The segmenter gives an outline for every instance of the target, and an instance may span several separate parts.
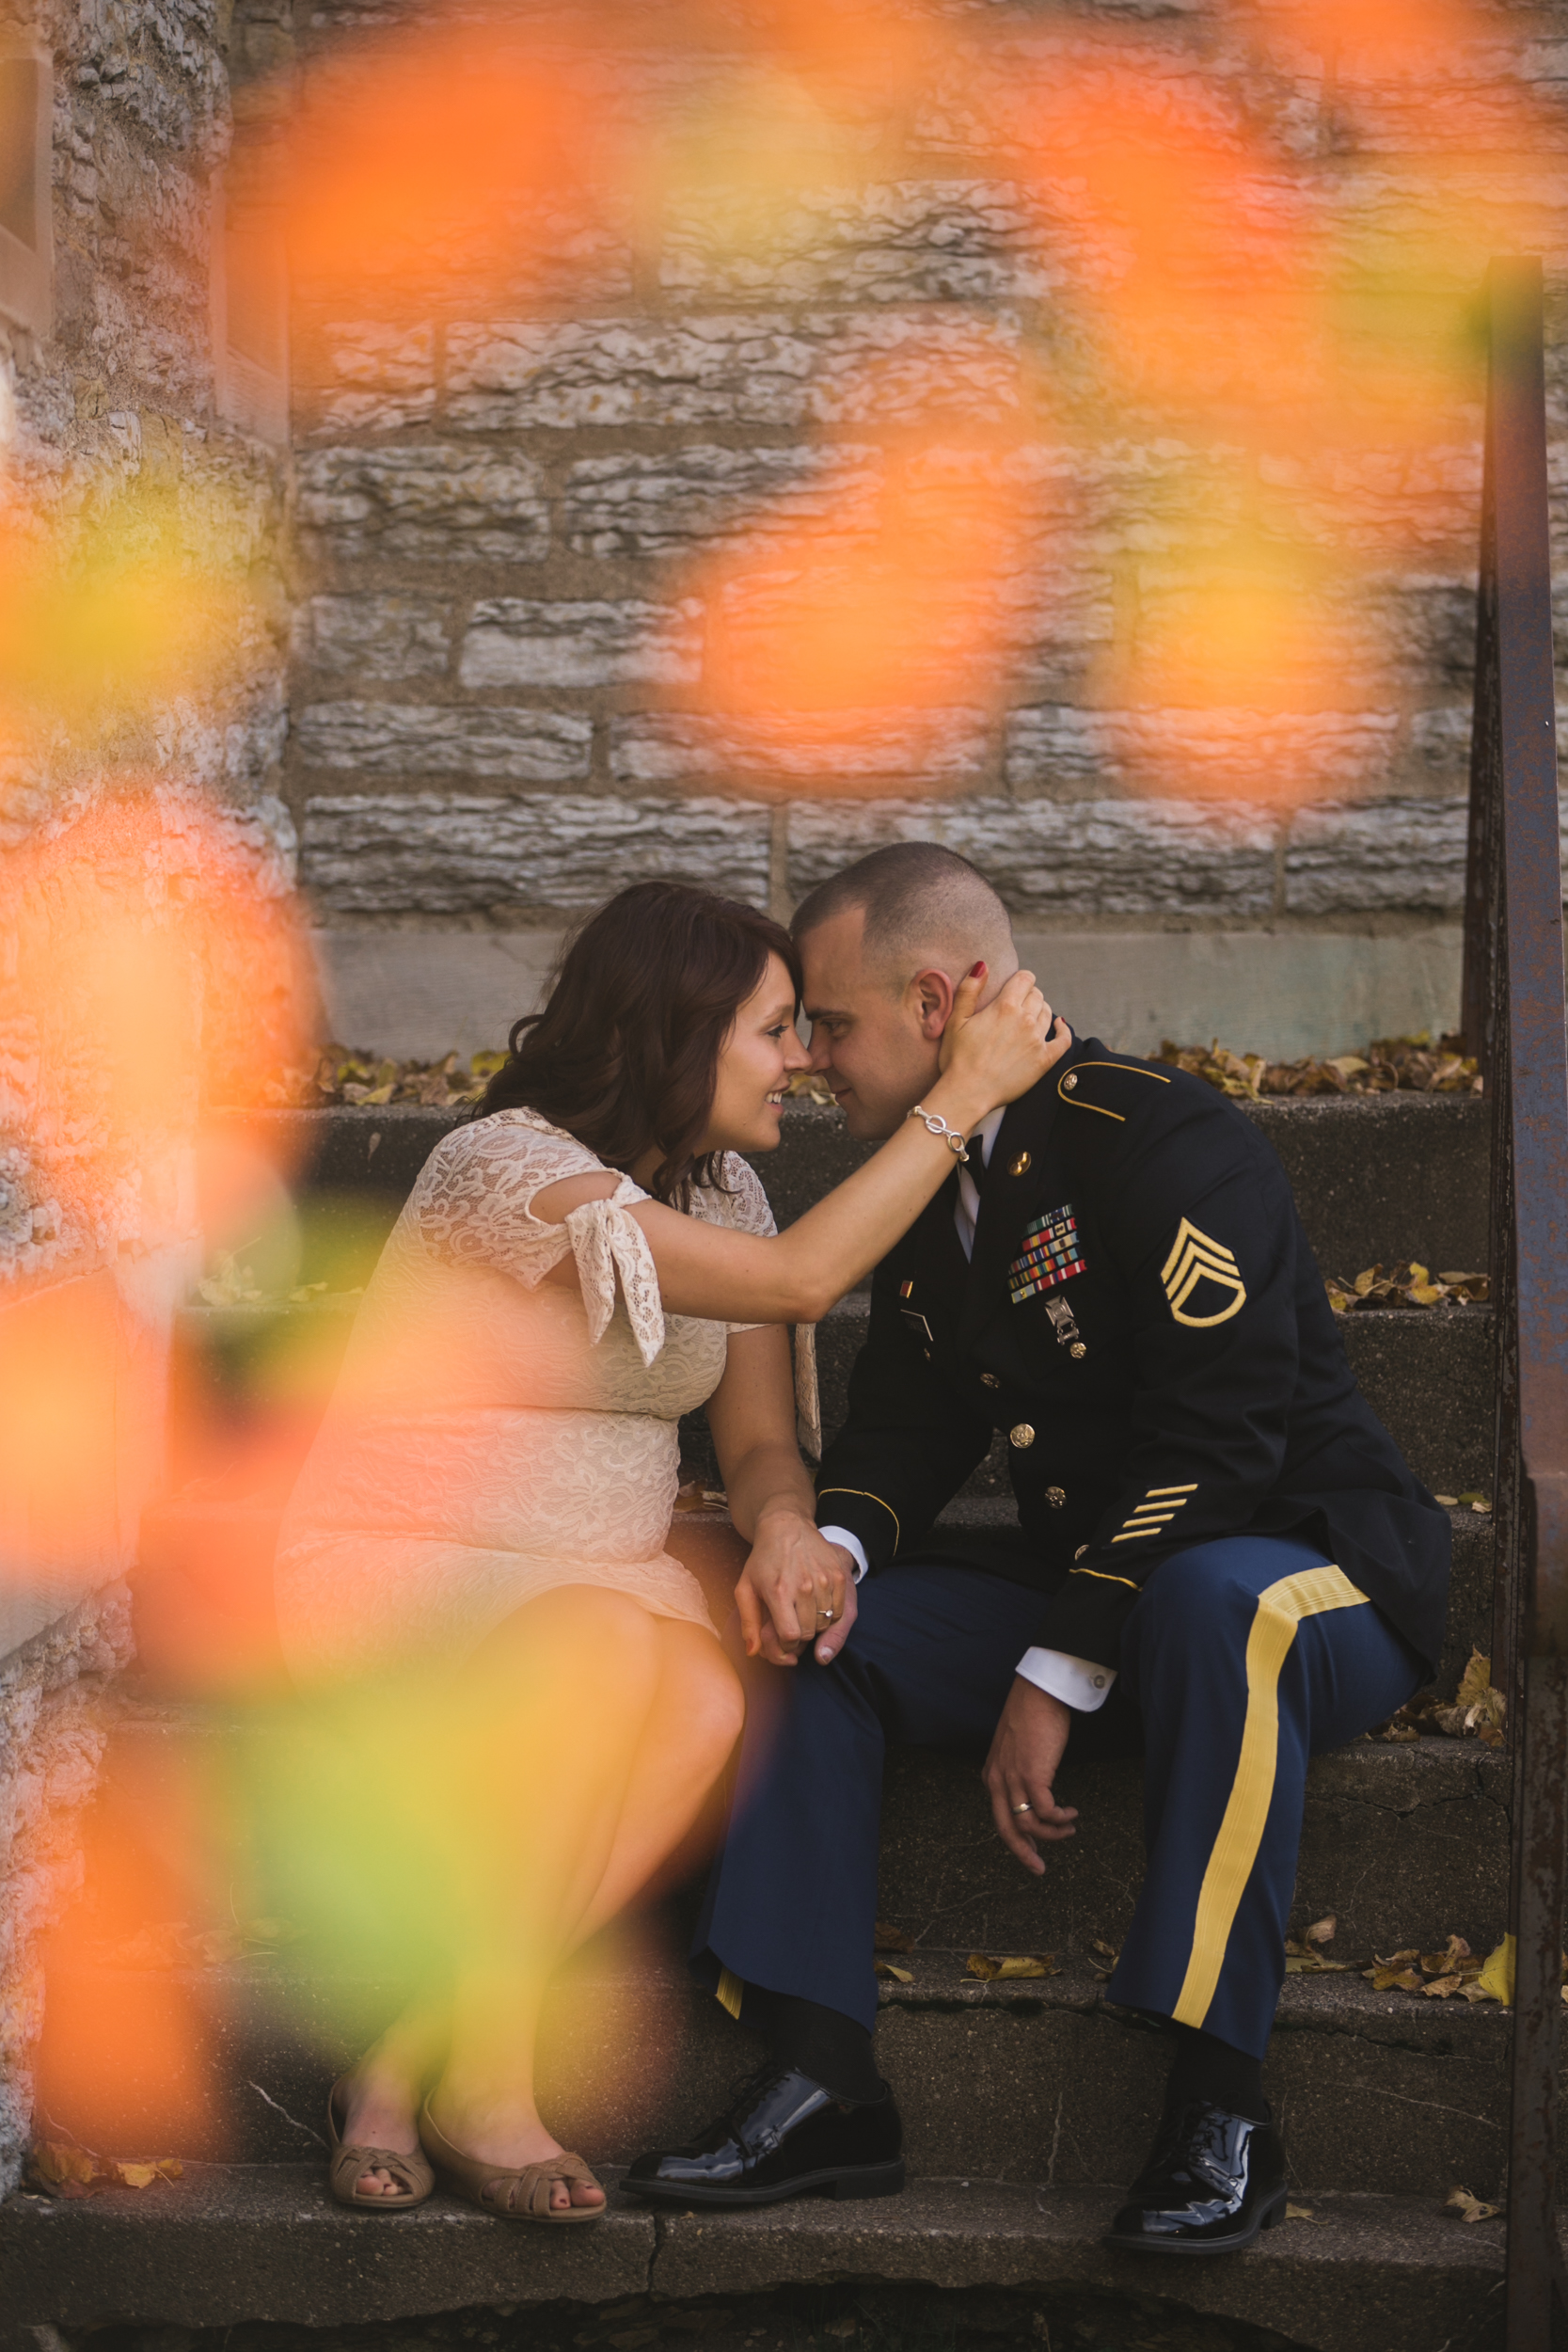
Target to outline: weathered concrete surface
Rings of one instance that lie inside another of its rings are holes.
[[[919,2179],[900,2198],[846,2206],[811,2199],[753,2214],[653,2215],[617,2195],[603,2224],[572,2232],[508,2227],[440,2197],[414,2215],[366,2221],[326,2202],[316,2166],[195,2169],[182,2187],[46,2206],[13,2201],[0,2212],[0,2233],[19,2322],[80,2328],[103,2316],[202,2328],[248,2317],[325,2328],[483,2305],[601,2302],[651,2291],[657,2302],[860,2281],[965,2290],[1084,2288],[1164,2301],[1168,2316],[1207,2314],[1275,2328],[1280,2342],[1311,2352],[1423,2352],[1447,2340],[1492,2352],[1491,2316],[1501,2265],[1501,2225],[1465,2229],[1427,2201],[1374,2196],[1314,2197],[1311,2219],[1279,2226],[1239,2260],[1196,2263],[1112,2254],[1098,2242],[1116,2208],[1117,2191]]]
[[[1410,2200],[1346,2197],[1313,2201],[1314,2221],[1277,2228],[1235,2262],[1196,2263],[1109,2253],[1098,2241],[1117,2208],[1115,2190],[1042,2191],[974,2181],[969,2185],[921,2181],[901,2199],[842,2207],[799,2203],[743,2217],[673,2216],[663,2222],[655,2275],[658,2295],[747,2292],[787,2280],[802,2284],[861,2277],[947,2287],[1022,2286],[1079,2281],[1169,2298],[1180,2309],[1275,2327],[1292,2344],[1335,2352],[1419,2352],[1487,2323],[1501,2263],[1500,2231],[1453,2230],[1449,2217]]]
[[[1365,1740],[1314,1761],[1310,1769],[1293,1915],[1299,1928],[1333,1911],[1340,1920],[1333,1956],[1360,1963],[1399,1948],[1442,1949],[1450,1931],[1463,1934],[1478,1952],[1494,1948],[1503,1931],[1508,1899],[1504,1767],[1478,1742],[1434,1740],[1405,1747]],[[928,1944],[1004,1951],[1062,1948],[1087,1954],[1098,1940],[1118,1948],[1129,1924],[1144,1871],[1142,1775],[1138,1759],[1079,1764],[1069,1745],[1061,1785],[1079,1812],[1077,1834],[1053,1850],[1042,1880],[1025,1874],[999,1844],[978,1775],[981,1759],[911,1749],[890,1756],[885,1785],[879,1915]]]

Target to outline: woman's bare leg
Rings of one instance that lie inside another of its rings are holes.
[[[688,1621],[656,1619],[659,1661],[659,1680],[629,1778],[626,1795],[608,1859],[595,1881],[581,1872],[573,1895],[581,1905],[562,1952],[575,1950],[635,1901],[647,1896],[664,1874],[678,1875],[704,1859],[694,1836],[744,1724],[744,1697],[737,1676],[714,1636]]]
[[[522,1800],[480,1811],[486,1833],[471,1851],[468,1873],[483,1918],[453,2005],[422,2005],[404,2014],[365,2058],[350,2089],[344,2136],[372,2144],[411,2149],[421,2090],[451,2051],[433,2104],[443,2130],[466,2152],[512,2167],[559,2152],[533,2106],[533,2046],[540,2000],[551,1968],[647,1888],[696,1825],[739,1732],[744,1707],[737,1679],[713,1636],[686,1622],[653,1618],[621,1596],[571,1587],[530,1606],[499,1630],[464,1681],[462,1712],[485,1728],[458,1741],[467,1762],[455,1778],[453,1806],[499,1775]],[[555,1785],[562,1740],[582,1757],[584,1724],[594,1726],[585,1778],[565,1803]],[[537,1770],[552,1790],[552,1820],[542,1823],[528,1789]],[[398,2191],[388,2174],[362,2175],[364,2187]],[[595,2193],[578,2186],[571,2201],[597,2204]],[[564,2185],[556,2185],[554,2204],[569,2201]]]
[[[573,1891],[582,1874],[603,1875],[658,1678],[657,1623],[634,1599],[610,1591],[570,1586],[541,1597],[498,1630],[465,1673],[451,1743],[461,1956],[452,2000],[451,2045],[430,2108],[442,2133],[467,2154],[509,2169],[562,2152],[538,2117],[533,2090],[533,2051],[540,2001],[574,1918]],[[553,2203],[600,2204],[601,2191],[560,2184]]]

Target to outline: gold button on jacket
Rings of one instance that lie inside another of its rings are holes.
[[[1053,1485],[1047,1487],[1045,1497],[1048,1505],[1054,1509],[1061,1508],[1067,1500],[1065,1490],[1058,1486]]]
[[[1022,1421],[1009,1431],[1009,1443],[1014,1447],[1021,1450],[1029,1447],[1035,1441],[1036,1432],[1032,1425]]]

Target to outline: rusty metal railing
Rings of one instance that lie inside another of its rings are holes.
[[[1493,261],[1483,294],[1488,371],[1462,1014],[1466,1039],[1480,1054],[1492,1109],[1492,1292],[1497,1351],[1493,1680],[1508,1693],[1513,1776],[1510,1926],[1515,1944],[1509,2162],[1506,2344],[1509,2352],[1541,2352],[1568,2339],[1568,2287],[1557,2237],[1557,2122],[1565,1869],[1568,1859],[1568,1079],[1550,598],[1542,273],[1539,260]]]

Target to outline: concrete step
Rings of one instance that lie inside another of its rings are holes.
[[[1275,2330],[1274,2342],[1306,2352],[1428,2352],[1443,2343],[1486,2352],[1498,2344],[1503,2225],[1463,2226],[1429,2199],[1385,2195],[1314,2197],[1310,2216],[1267,2232],[1243,2256],[1199,2262],[1112,2253],[1100,2241],[1119,2200],[1117,2189],[918,2177],[902,2196],[868,2203],[808,2199],[751,2214],[654,2214],[613,2191],[606,2219],[585,2230],[508,2227],[440,2195],[409,2216],[364,2217],[331,2204],[317,2163],[256,2167],[194,2166],[179,2186],[52,2203],[15,2196],[0,2211],[0,2243],[18,2351],[36,2352],[28,2325],[80,2330],[103,2318],[190,2328],[228,2328],[241,2318],[325,2328],[469,2309],[496,2333],[519,2310],[530,2313],[520,2342],[566,2344],[686,2344],[692,2330],[715,2352],[762,2341],[754,2304],[733,2314],[713,2299],[815,2290],[811,2319],[842,2303],[830,2327],[833,2338],[912,2343],[960,2318],[1002,2328],[1006,2297],[1034,2307],[1033,2340],[1083,2341],[1069,2316],[1088,2296],[1133,2298],[1144,2321],[1225,2322]],[[592,2307],[609,2304],[619,2335],[594,2327]],[[799,2325],[790,2345],[816,2342]]]
[[[1427,1310],[1358,1310],[1339,1319],[1350,1364],[1363,1392],[1417,1474],[1435,1490],[1456,1494],[1475,1489],[1490,1494],[1494,1443],[1493,1320],[1490,1309],[1474,1304]],[[839,1302],[816,1330],[824,1433],[831,1438],[847,1414],[848,1375],[867,1332],[870,1294],[857,1291]],[[1006,1437],[1000,1432],[989,1456],[963,1490],[975,1495],[1009,1494]]]
[[[1487,1262],[1488,1105],[1475,1098],[1399,1093],[1367,1097],[1276,1099],[1243,1105],[1279,1151],[1311,1242],[1325,1271],[1351,1275],[1375,1261],[1393,1264],[1414,1256],[1433,1267],[1484,1270]],[[218,1115],[228,1124],[250,1130],[310,1194],[361,1198],[380,1230],[406,1196],[425,1157],[462,1115],[407,1105]],[[755,1161],[780,1223],[787,1224],[862,1163],[870,1149],[852,1140],[837,1110],[799,1100],[786,1106],[780,1150]]]
[[[962,1948],[928,1948],[897,1957],[911,1983],[883,1983],[878,2059],[899,2102],[913,2170],[1071,2185],[1133,2177],[1157,2122],[1169,2050],[1161,2036],[1107,2002],[1090,1956],[1056,1950],[1057,1975],[990,1984],[968,1973]],[[1489,2199],[1503,2178],[1510,2016],[1493,2003],[1435,2002],[1398,1991],[1378,1994],[1354,1975],[1287,1979],[1264,2076],[1288,2140],[1294,2182],[1303,2190],[1443,2196],[1456,2180]],[[40,2068],[48,2114],[107,2153],[283,2162],[324,2149],[326,2086],[404,2005],[404,1985],[298,1963],[285,1966],[247,1962],[147,1984],[147,1972],[103,1968],[49,1989],[62,2016],[90,1999],[101,2022],[135,2010],[148,2048],[171,2046],[175,2019],[201,2015],[212,2081],[207,2126],[171,2122],[166,2074],[150,2058],[142,2080],[124,2060],[113,2116],[58,2097],[47,2033]],[[645,2146],[681,2143],[725,2106],[735,2084],[764,2054],[690,1979],[656,1922],[565,1971],[546,2004],[540,2033],[540,2109],[591,2162],[624,2163]],[[1038,1935],[1027,1944],[986,1949],[1051,1950]]]
[[[1441,1949],[1450,1932],[1461,1933],[1478,1952],[1493,1949],[1506,1926],[1508,1766],[1501,1753],[1469,1740],[1430,1739],[1403,1746],[1366,1740],[1314,1759],[1309,1770],[1292,1920],[1296,1932],[1332,1912],[1340,1921],[1332,1956],[1361,1963],[1399,1948]],[[1024,1873],[999,1844],[975,1759],[919,1749],[891,1754],[885,1782],[879,1915],[917,1943],[995,1950],[1090,1949],[1097,1940],[1118,1947],[1128,1927],[1144,1868],[1142,1772],[1137,1758],[1073,1765],[1069,1746],[1057,1788],[1080,1811],[1076,1836],[1051,1848],[1043,1879]]]

